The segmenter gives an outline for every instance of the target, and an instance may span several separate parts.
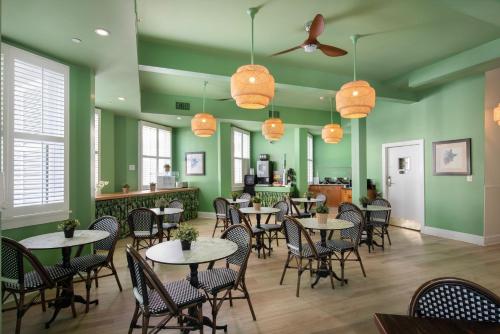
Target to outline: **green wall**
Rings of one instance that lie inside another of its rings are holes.
[[[320,179],[327,177],[351,177],[351,138],[350,134],[344,134],[344,136],[340,143],[336,144],[329,144],[324,142],[320,135],[313,135],[314,154],[313,158],[314,164],[314,175],[319,175]]]
[[[102,189],[102,193],[111,193],[115,192],[115,125],[114,127],[115,117],[114,113],[105,110],[101,110],[101,138],[100,157],[101,161],[100,170],[101,175],[100,180],[107,181],[110,183]]]
[[[295,154],[293,145],[294,135],[293,129],[287,128],[285,124],[285,132],[283,136],[280,140],[271,143],[265,139],[260,131],[251,133],[251,167],[255,169],[256,167],[256,163],[259,159],[259,154],[270,154],[270,160],[274,162],[273,170],[281,170],[283,167],[283,155],[286,154],[286,167],[296,169],[295,160]]]
[[[138,120],[136,119],[119,115],[115,115],[114,128],[115,137],[114,141],[115,157],[115,192],[121,191],[122,186],[125,184],[129,185],[131,190],[137,190],[138,186]],[[128,169],[129,165],[135,165],[135,170],[131,171]]]
[[[375,109],[367,119],[367,176],[375,180],[381,190],[381,144],[386,143],[419,139],[424,139],[425,151],[425,222],[426,226],[479,235],[483,235],[484,177],[484,75],[479,75],[452,82],[427,93],[419,102],[409,105],[377,101]],[[473,178],[472,182],[466,182],[466,176],[434,176],[432,168],[432,141],[466,138],[472,138],[472,166]]]

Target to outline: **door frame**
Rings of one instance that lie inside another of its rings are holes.
[[[418,196],[418,213],[419,211],[422,223],[421,230],[426,225],[425,222],[425,164],[424,143],[424,139],[419,139],[415,140],[405,141],[389,143],[382,144],[382,191],[385,196],[387,193],[387,162],[387,152],[389,148],[404,146],[418,146],[418,154],[420,158],[421,162],[418,173],[421,181],[420,186],[422,190],[421,195],[422,196]]]

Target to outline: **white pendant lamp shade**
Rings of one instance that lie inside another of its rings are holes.
[[[238,107],[246,109],[262,109],[268,106],[269,102],[274,96],[275,82],[273,77],[265,66],[250,64],[252,65],[245,65],[238,68],[231,78],[231,97],[235,100]]]
[[[279,118],[270,118],[265,121],[262,126],[262,133],[266,140],[273,141],[278,141],[283,136],[284,132],[284,125],[281,119]]]
[[[323,139],[325,143],[333,144],[337,144],[338,143],[342,140],[343,136],[343,130],[340,126],[339,124],[328,124],[323,127],[322,132],[322,139]]]
[[[203,137],[209,137],[213,135],[216,131],[216,121],[215,117],[208,113],[197,113],[191,121],[191,127],[193,132],[196,136]]]
[[[347,118],[351,119],[367,117],[375,105],[375,91],[367,81],[357,80],[344,84],[336,95],[336,108],[343,118]]]
[[[500,102],[494,110],[494,120],[500,127]]]

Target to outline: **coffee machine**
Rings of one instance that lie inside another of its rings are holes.
[[[272,182],[272,176],[273,172],[272,167],[272,163],[269,159],[269,155],[267,154],[261,154],[258,161],[257,162],[257,183],[260,184],[271,184]]]

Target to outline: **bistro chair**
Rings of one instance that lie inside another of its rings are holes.
[[[21,332],[21,324],[22,318],[30,307],[38,303],[39,298],[42,305],[42,310],[46,312],[45,290],[56,287],[56,296],[59,296],[61,290],[73,290],[72,276],[77,272],[72,268],[65,268],[59,265],[49,266],[43,266],[35,256],[26,248],[16,241],[6,237],[1,237],[2,289],[2,304],[11,296],[13,297],[17,314],[15,333],[18,334]],[[73,317],[77,317],[74,302],[71,300],[71,308]],[[28,271],[30,266],[32,270]]]
[[[392,245],[388,229],[390,218],[391,211],[371,211],[369,214],[369,218],[367,221],[367,227],[372,229],[372,239],[375,235],[380,237],[382,241],[382,249],[384,249],[385,241],[385,237],[386,235],[390,245]],[[381,198],[376,198],[369,203],[369,205],[373,205],[386,207],[390,208],[391,206],[389,202],[385,199]]]
[[[202,305],[206,300],[204,295],[185,280],[174,281],[163,284],[151,268],[137,251],[132,246],[128,245],[126,250],[128,266],[132,280],[133,294],[135,297],[136,305],[129,329],[129,334],[136,328],[142,328],[142,334],[148,333],[148,329],[153,328],[150,333],[156,333],[163,329],[180,329],[181,331],[198,330],[203,334],[203,320]],[[156,318],[163,318],[154,326],[150,326],[149,323],[151,317]],[[173,318],[178,319],[178,324],[167,326],[167,323]],[[142,316],[142,327],[137,324],[140,316]],[[197,311],[192,313],[186,311],[191,308]]]
[[[233,305],[233,300],[238,299],[246,299],[254,322],[256,318],[245,281],[245,277],[248,259],[252,248],[252,234],[250,229],[246,225],[240,224],[231,226],[223,232],[221,238],[232,241],[238,245],[237,251],[226,259],[226,267],[213,268],[213,263],[209,266],[208,270],[199,272],[198,275],[199,285],[205,292],[207,298],[212,308],[213,333],[215,333],[217,315],[224,301],[228,298],[231,308]],[[232,290],[241,292],[242,295],[236,297],[232,295]]]
[[[309,211],[310,211],[312,216],[315,216],[316,212],[316,208],[321,205],[326,205],[327,198],[325,194],[321,193],[318,193],[315,198],[319,201],[315,203],[315,207],[310,209]]]
[[[251,201],[252,196],[248,193],[243,192],[239,197],[239,199],[245,199],[249,201],[247,202],[239,203],[239,207],[241,208],[245,208],[250,206],[251,202],[250,199]]]
[[[133,239],[133,245],[136,249],[138,251],[142,249],[148,248],[152,246],[157,238],[159,238],[159,231],[158,231],[156,215],[152,210],[145,208],[138,208],[131,211],[128,216],[128,222],[130,234]]]
[[[166,238],[168,242],[169,241],[171,237],[171,231],[177,229],[179,225],[182,221],[183,220],[182,218],[183,214],[181,213],[177,214],[166,215],[165,218],[167,218],[163,221],[162,226],[163,234]],[[179,200],[172,200],[171,202],[170,200],[168,207],[171,208],[184,209],[184,207],[183,203]]]
[[[487,289],[473,282],[459,278],[451,277],[444,277],[431,280],[425,283],[417,289],[411,300],[409,310],[409,315],[414,317],[425,318],[451,319],[484,322],[500,323],[500,297],[496,295]]]
[[[252,246],[257,249],[258,257],[259,259],[260,257],[261,248],[263,251],[263,256],[266,260],[266,256],[264,246],[264,242],[265,230],[261,228],[260,229],[251,225],[247,217],[236,208],[231,206],[229,209],[229,214],[231,225],[243,225],[247,227],[251,232],[251,236],[256,239],[256,243]]]
[[[363,232],[360,239],[361,241],[363,238],[363,236],[366,237],[366,232],[365,230],[366,226],[363,212],[361,210],[358,206],[352,203],[348,202],[343,202],[339,204],[338,209],[338,214],[343,212],[346,211],[356,211],[360,213],[363,218]],[[331,231],[329,235],[328,239],[332,239],[333,235],[333,231]]]
[[[340,230],[341,239],[326,240],[326,247],[330,249],[335,257],[340,263],[341,271],[341,285],[344,285],[344,273],[345,263],[348,261],[359,261],[364,278],[366,275],[362,260],[358,251],[359,242],[363,229],[363,224],[364,220],[363,215],[360,211],[348,210],[339,213],[336,217],[336,219],[347,220],[355,225],[351,228]],[[355,259],[348,258],[352,255],[356,257]],[[318,246],[321,243],[317,243]]]
[[[122,291],[122,287],[113,262],[113,257],[115,249],[119,236],[119,224],[114,216],[103,216],[94,221],[88,228],[90,230],[97,230],[110,232],[110,236],[105,239],[95,242],[92,247],[93,251],[91,254],[81,256],[84,246],[79,247],[75,257],[71,261],[71,266],[77,270],[79,275],[86,284],[86,307],[85,312],[87,313],[89,308],[90,291],[93,279],[98,288],[98,278],[108,277],[113,275],[115,278],[120,291]],[[111,273],[107,273],[99,276],[99,272],[104,268],[111,270]],[[98,253],[100,251],[106,253]]]
[[[273,206],[274,208],[278,208],[281,210],[274,215],[275,219],[275,224],[270,224],[271,215],[268,215],[267,219],[265,224],[261,224],[261,227],[266,233],[268,240],[269,256],[271,251],[271,243],[273,238],[275,238],[278,247],[278,233],[282,231],[282,223],[288,211],[288,204],[282,200],[277,202]]]
[[[314,243],[304,227],[294,218],[290,216],[286,216],[282,224],[283,226],[288,249],[288,254],[280,281],[280,285],[282,285],[287,268],[293,268],[298,270],[296,297],[299,297],[300,280],[303,272],[309,270],[312,277],[313,271],[313,260],[317,261],[317,266],[316,270],[319,270],[320,262],[327,262],[332,289],[334,288],[331,252],[328,248],[322,246]],[[289,266],[292,259],[296,259],[297,267]],[[307,260],[307,265],[303,265],[303,260]]]
[[[216,231],[221,225],[224,231],[228,226],[229,224],[228,212],[230,205],[230,204],[226,199],[222,197],[217,197],[213,202],[216,218],[215,224],[213,232],[212,237],[214,237]]]
[[[289,211],[289,215],[294,218],[308,218],[312,217],[311,212],[301,212],[297,206],[292,200],[291,197],[288,197]]]

